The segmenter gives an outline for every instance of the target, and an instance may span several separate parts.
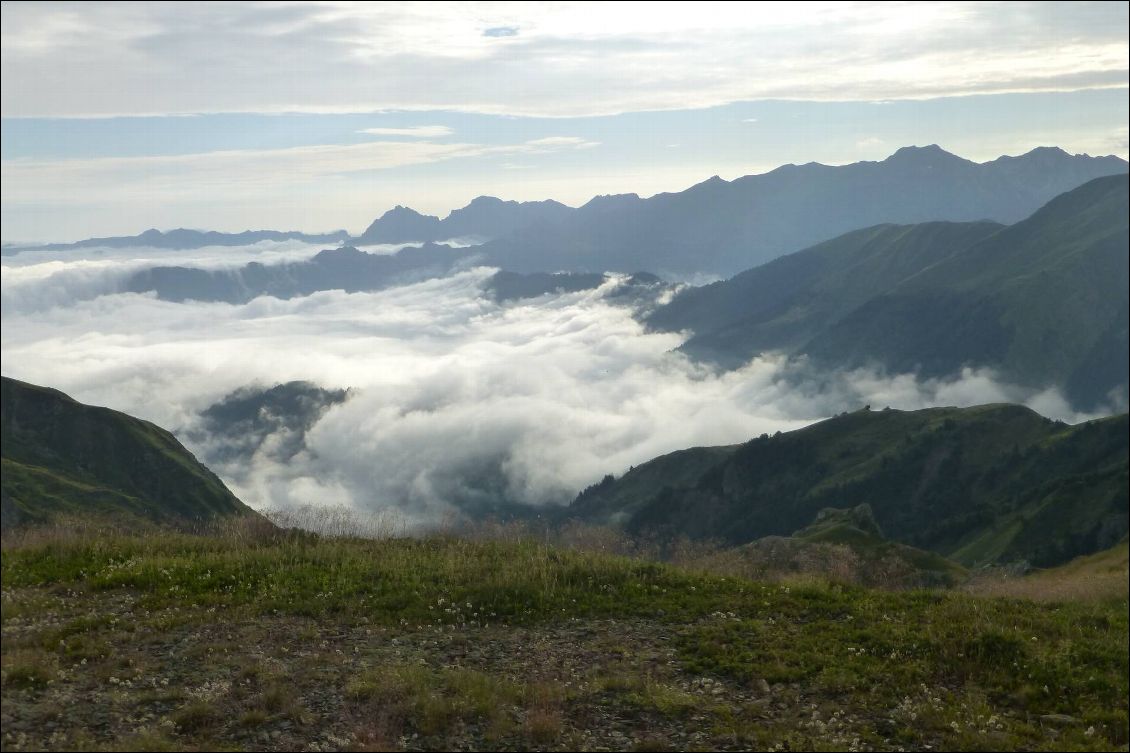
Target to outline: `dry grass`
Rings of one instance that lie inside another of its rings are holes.
[[[1101,601],[1115,599],[1125,599],[1130,591],[1130,551],[1125,540],[1112,549],[1079,558],[1059,567],[1038,571],[1022,576],[1010,575],[1006,573],[986,573],[975,578],[963,589],[978,596],[1021,598],[1039,601]]]

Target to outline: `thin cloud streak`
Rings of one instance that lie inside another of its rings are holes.
[[[0,163],[0,196],[5,203],[83,203],[96,188],[99,199],[138,197],[148,199],[163,196],[183,202],[195,195],[205,199],[218,189],[229,195],[253,195],[281,184],[293,186],[333,177],[472,157],[545,154],[566,150],[598,147],[600,143],[577,137],[559,136],[506,145],[488,145],[468,143],[442,143],[426,140],[400,141],[376,141],[347,145],[323,145],[261,150],[230,150],[185,155],[52,160],[6,160]]]

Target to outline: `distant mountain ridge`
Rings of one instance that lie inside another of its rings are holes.
[[[419,213],[414,210],[399,205],[372,222],[369,227],[353,241],[359,245],[438,241],[467,237],[490,239],[497,238],[531,225],[560,221],[573,212],[572,208],[553,200],[520,202],[503,200],[488,196],[479,196],[464,207],[453,211],[444,219]]]
[[[241,304],[263,295],[285,299],[308,295],[323,290],[342,290],[346,292],[366,292],[444,275],[473,256],[463,249],[429,243],[419,248],[408,247],[395,254],[376,254],[363,252],[352,246],[323,250],[309,260],[266,265],[255,261],[231,270],[206,270],[188,267],[166,266],[143,269],[127,278],[123,291],[139,293],[155,292],[160,299],[177,302],[193,300]]]
[[[1127,162],[1115,156],[1071,155],[1056,147],[1039,147],[1025,154],[976,163],[931,146],[902,148],[883,161],[831,166],[815,163],[782,166],[769,172],[726,181],[716,176],[683,191],[642,198],[635,194],[600,195],[576,209],[553,200],[516,202],[483,195],[442,219],[399,205],[373,221],[359,237],[342,231],[320,234],[250,231],[234,234],[177,229],[163,234],[153,229],[136,236],[84,240],[77,243],[2,248],[5,256],[34,248],[56,250],[102,246],[118,247],[139,246],[180,249],[294,239],[312,243],[388,244],[437,241],[466,237],[481,240],[485,262],[518,273],[569,271],[587,273],[650,271],[668,279],[704,274],[727,276],[853,230],[884,223],[906,224],[933,221],[992,221],[1009,225],[1026,217],[1055,196],[1100,176],[1127,172]]]
[[[0,498],[4,526],[48,522],[65,518],[98,519],[117,526],[139,523],[183,524],[256,514],[231,493],[218,477],[198,462],[167,430],[114,410],[82,404],[59,391],[0,376],[0,451],[3,467]]]
[[[1057,195],[1098,177],[1127,171],[1127,162],[1119,158],[1070,155],[1057,148],[1039,148],[1018,157],[1004,157],[979,165],[932,146],[902,148],[883,161],[834,166],[815,163],[783,166],[764,174],[741,177],[729,182],[715,177],[678,193],[663,193],[643,200],[633,194],[595,198],[557,223],[533,225],[480,247],[491,264],[516,272],[553,271],[591,272],[647,270],[666,278],[703,274],[729,275],[857,229],[885,223],[907,224],[934,221],[991,221],[1007,224],[1022,220]]]
[[[58,243],[33,246],[5,246],[0,251],[5,256],[28,251],[52,251],[99,247],[110,248],[149,247],[170,250],[187,250],[211,246],[244,246],[266,241],[278,241],[296,240],[312,244],[335,243],[347,240],[350,236],[343,230],[321,234],[308,234],[296,231],[250,230],[237,233],[227,233],[179,228],[163,232],[153,228],[135,236],[124,236],[88,239],[72,243]]]
[[[1058,386],[1075,404],[1087,409],[1107,401],[1112,390],[1124,394],[1130,389],[1127,322],[1130,309],[1128,207],[1130,182],[1125,174],[1097,179],[1053,199],[1027,219],[1008,227],[990,223],[929,223],[907,226],[885,225],[855,231],[708,286],[685,290],[648,319],[649,326],[662,330],[693,330],[694,336],[681,346],[684,352],[731,368],[768,349],[806,355],[824,366],[844,368],[875,364],[896,372],[914,371],[926,377],[949,376],[967,365],[993,367],[1007,379],[1036,388]]]

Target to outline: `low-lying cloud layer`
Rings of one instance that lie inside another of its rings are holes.
[[[118,252],[95,261],[72,260],[3,268],[4,327],[0,345],[0,367],[5,375],[61,389],[80,400],[119,409],[171,428],[251,506],[345,505],[366,512],[392,512],[410,524],[428,525],[462,513],[567,503],[583,486],[664,453],[691,446],[737,443],[764,432],[786,431],[864,404],[900,408],[1024,401],[1045,415],[1079,421],[1056,392],[1030,393],[1000,382],[989,372],[970,370],[952,381],[920,381],[912,375],[886,376],[867,371],[811,375],[805,365],[775,356],[760,357],[739,370],[718,374],[672,352],[683,336],[645,332],[629,307],[608,296],[618,282],[595,289],[499,305],[482,292],[493,270],[483,268],[375,293],[322,292],[286,301],[263,297],[243,305],[162,302],[145,295],[112,293],[74,301],[74,279],[95,286],[147,263]],[[201,412],[248,384],[266,387],[297,380],[350,391],[344,402],[329,404],[319,418],[288,425],[252,445],[250,457],[231,453],[231,438],[209,435]],[[177,254],[176,263],[213,264],[211,256]],[[243,261],[255,248],[224,251]]]

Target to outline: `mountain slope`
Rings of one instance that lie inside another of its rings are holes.
[[[995,223],[936,223],[907,226],[883,225],[856,231],[803,251],[783,257],[722,282],[685,290],[648,319],[649,326],[661,330],[693,330],[697,335],[682,347],[689,354],[735,367],[765,349],[793,350],[861,305],[950,254],[996,232],[1004,227]]]
[[[1049,202],[1029,218],[1010,227],[986,223],[930,223],[908,226],[879,226],[853,232],[709,286],[688,289],[651,315],[647,324],[661,330],[692,330],[695,334],[681,348],[690,355],[733,367],[768,349],[803,354],[832,369],[877,364],[894,371],[915,371],[930,377],[952,375],[967,365],[995,367],[1009,381],[1040,388],[1053,385],[1064,389],[1075,405],[1086,410],[1109,400],[1110,391],[1126,391],[1128,382],[1127,323],[1130,293],[1126,252],[1128,181],[1124,175],[1096,179]]]
[[[739,561],[741,574],[756,580],[799,574],[823,577],[871,586],[909,588],[951,586],[968,579],[968,573],[964,568],[937,554],[887,540],[874,520],[869,505],[863,504],[851,509],[826,508],[820,511],[812,524],[787,537],[768,536],[720,554],[720,558]]]
[[[891,410],[848,413],[797,431],[722,448],[696,448],[660,457],[581,494],[566,515],[597,524],[619,523],[632,531],[715,539],[738,545],[769,535],[784,536],[808,524],[822,508],[870,504],[878,524],[890,539],[940,553],[967,565],[1024,559],[1043,567],[1112,545],[1127,532],[1128,423],[1126,414],[1074,426],[1053,422],[1021,406],[991,405],[974,408],[939,408],[908,412]]]
[[[1055,196],[1100,176],[1126,172],[1128,163],[1118,158],[1069,155],[1059,149],[1038,149],[1018,157],[1008,157],[981,164],[967,161],[934,146],[903,148],[885,160],[833,167],[819,164],[787,165],[767,173],[743,177],[729,182],[716,177],[678,193],[663,193],[644,200],[633,194],[596,198],[558,222],[530,226],[482,246],[493,265],[519,272],[568,270],[590,272],[648,270],[668,278],[702,273],[729,275],[856,229],[878,224],[990,220],[1009,224],[1023,219]]]
[[[800,350],[821,361],[845,367],[876,361],[896,371],[918,370],[926,376],[948,375],[967,363],[997,367],[1008,379],[1036,387],[1073,385],[1077,402],[1088,408],[1103,401],[1112,389],[1124,388],[1130,378],[1127,361],[1111,346],[1124,337],[1130,294],[1128,255],[1130,183],[1125,175],[1100,178],[1055,199],[1029,218],[955,253],[870,301],[816,336]]]
[[[103,517],[122,524],[144,521],[175,523],[254,514],[168,432],[152,424],[109,409],[81,404],[60,392],[0,376],[0,436],[2,440],[3,475],[2,488],[4,526],[26,522],[44,522],[63,517]]]

